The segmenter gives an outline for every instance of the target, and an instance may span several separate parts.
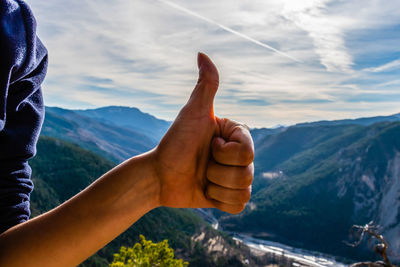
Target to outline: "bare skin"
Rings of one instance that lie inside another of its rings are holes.
[[[216,208],[231,213],[238,213],[243,210],[250,197],[254,170],[253,164],[254,152],[253,143],[247,127],[234,121],[215,117],[213,109],[213,100],[218,88],[218,72],[215,66],[207,56],[200,53],[198,57],[199,73],[199,80],[189,99],[164,137],[156,148],[144,154],[131,158],[109,171],[80,193],[56,208],[44,214],[12,228],[0,235],[0,266],[75,266],[86,259],[128,228],[141,217],[152,209],[162,206],[178,208]]]

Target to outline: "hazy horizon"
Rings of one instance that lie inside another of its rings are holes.
[[[332,121],[345,120],[350,119],[348,120],[361,119],[375,117],[383,117],[396,115],[400,115],[400,111],[396,113],[384,115],[379,114],[374,116],[362,117],[357,117],[347,118],[335,119],[327,120],[321,119],[323,120],[309,121],[300,121],[293,124],[280,124],[268,126],[262,126],[254,127],[250,126],[251,129],[255,129],[268,128],[272,129],[282,127],[289,127],[297,124],[308,123],[312,123],[322,121]],[[146,112],[134,106],[125,106],[115,105],[105,106],[90,108],[69,108],[58,106],[52,106],[46,105],[46,108],[60,108],[75,111],[81,111],[99,109],[103,108],[116,107],[128,108],[137,109],[141,112],[145,114],[151,115],[157,119],[166,121],[170,123],[174,122],[171,120],[166,120],[148,112]]]

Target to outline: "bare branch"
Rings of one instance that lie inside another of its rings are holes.
[[[345,242],[348,246],[356,247],[360,245],[364,238],[365,234],[367,234],[369,238],[374,238],[380,242],[376,245],[375,245],[374,249],[383,259],[383,263],[382,261],[372,262],[363,262],[355,263],[349,267],[362,267],[360,266],[377,267],[381,266],[388,267],[398,267],[391,264],[387,255],[388,244],[387,243],[382,235],[377,233],[378,229],[378,226],[374,225],[374,221],[370,221],[370,222],[363,226],[355,225],[352,226],[352,230],[356,229],[355,230],[359,235],[359,239],[353,243]]]

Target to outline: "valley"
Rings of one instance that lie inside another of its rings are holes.
[[[205,211],[202,217],[214,227],[234,234],[234,240],[227,242],[233,244],[241,239],[252,250],[259,249],[279,251],[285,246],[300,248],[297,250],[287,249],[285,254],[295,253],[295,257],[306,256],[303,261],[311,260],[316,255],[307,251],[332,255],[351,261],[360,260],[377,260],[376,255],[372,251],[371,244],[366,239],[358,248],[351,248],[343,242],[350,241],[355,237],[349,231],[353,224],[363,225],[372,220],[381,226],[381,231],[391,246],[390,257],[396,261],[400,250],[400,208],[398,198],[400,191],[400,115],[391,115],[350,120],[314,122],[272,129],[251,129],[256,151],[255,164],[255,175],[252,198],[243,213],[233,216],[215,210]],[[83,111],[48,108],[42,134],[43,138],[57,138],[104,156],[109,167],[127,158],[144,152],[155,146],[170,124],[138,110],[124,107],[106,107],[96,110]],[[35,185],[44,186],[42,204],[54,196],[54,188],[47,188],[47,178],[42,181],[35,181]],[[210,229],[210,233],[215,230],[197,215],[195,221],[200,220],[204,226],[198,227],[196,231],[191,231],[188,237],[198,236],[200,229]],[[258,259],[251,259],[248,248],[242,248],[243,253],[238,262],[245,264],[244,260],[249,258],[255,265]],[[138,222],[139,230],[150,231],[146,224],[153,225],[156,217],[149,216],[149,220],[142,224]],[[327,256],[313,262],[321,264],[337,263]],[[170,221],[178,220],[173,225],[180,230],[180,219],[171,216]],[[186,246],[179,242],[173,247]],[[134,116],[142,118],[135,123]],[[131,243],[135,239],[127,238]],[[175,211],[166,211],[165,216],[171,212]],[[167,237],[173,238],[174,234]]]

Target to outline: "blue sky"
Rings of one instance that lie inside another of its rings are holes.
[[[352,0],[347,1],[243,0],[198,1],[180,0],[68,0],[30,0],[30,4],[36,16],[39,36],[48,48],[50,63],[44,87],[46,105],[70,108],[91,108],[109,105],[133,106],[164,119],[172,120],[187,99],[197,79],[196,55],[198,51],[204,51],[213,59],[220,71],[221,85],[215,101],[215,110],[217,115],[242,121],[253,127],[269,127],[280,124],[288,125],[298,122],[391,114],[400,112],[400,1]]]

